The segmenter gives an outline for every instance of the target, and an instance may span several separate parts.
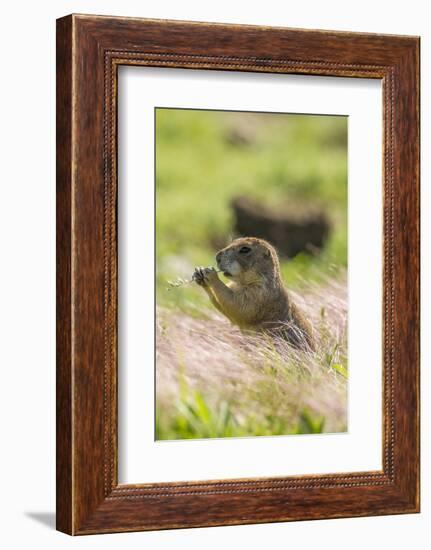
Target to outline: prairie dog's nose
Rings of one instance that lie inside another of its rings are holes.
[[[216,255],[215,257],[216,259],[217,264],[219,265],[219,264],[221,260],[222,255],[222,251],[219,251]]]

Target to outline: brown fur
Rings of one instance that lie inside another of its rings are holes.
[[[196,268],[193,279],[204,288],[214,306],[232,322],[244,330],[262,330],[282,336],[298,349],[314,349],[314,343],[312,327],[301,311],[293,302],[285,287],[281,278],[278,256],[274,248],[264,240],[251,237],[235,239],[231,244],[217,253],[216,258],[219,269],[231,280],[225,285],[214,268]]]

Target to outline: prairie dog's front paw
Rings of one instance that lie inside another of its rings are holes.
[[[203,275],[205,283],[209,285],[213,282],[218,279],[218,275],[216,269],[213,267],[207,267],[202,270]]]
[[[205,283],[203,272],[204,267],[196,267],[194,271],[192,276],[192,280],[196,282],[199,286],[206,286]]]
[[[192,280],[196,282],[199,286],[209,286],[213,280],[218,278],[217,272],[216,272],[215,268],[211,267],[206,268],[202,267],[196,267],[192,277]]]

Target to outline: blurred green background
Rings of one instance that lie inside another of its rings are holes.
[[[325,277],[335,277],[347,267],[347,117],[335,116],[279,114],[189,110],[158,108],[156,112],[156,257],[157,301],[159,305],[178,308],[191,312],[197,307],[209,307],[206,295],[195,285],[188,285],[169,291],[167,281],[191,277],[194,265],[205,266],[215,265],[214,255],[219,247],[227,245],[234,236],[231,200],[241,194],[269,205],[290,201],[294,204],[310,206],[316,205],[326,212],[331,222],[332,228],[328,242],[319,254],[302,253],[281,263],[284,280],[290,288],[299,288],[302,282],[318,282]]]

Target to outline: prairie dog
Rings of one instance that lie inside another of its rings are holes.
[[[229,280],[228,284],[222,283],[215,268],[196,268],[192,279],[205,290],[214,306],[232,322],[244,330],[262,330],[281,336],[298,349],[314,349],[314,342],[312,326],[301,311],[293,302],[281,278],[279,260],[275,249],[266,241],[252,237],[238,238],[216,254],[217,266]]]

